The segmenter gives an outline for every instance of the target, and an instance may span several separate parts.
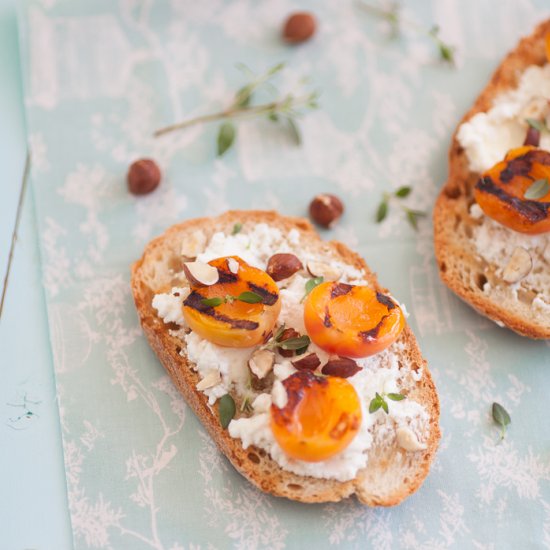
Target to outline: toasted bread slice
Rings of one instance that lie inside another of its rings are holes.
[[[521,40],[515,49],[506,56],[472,107],[462,119],[453,136],[449,152],[449,176],[437,199],[433,215],[434,227],[435,252],[441,278],[448,287],[477,310],[502,326],[506,326],[521,335],[538,339],[550,339],[550,308],[533,309],[533,299],[542,291],[550,288],[550,262],[547,258],[550,250],[545,251],[537,260],[540,272],[541,288],[522,291],[504,282],[499,276],[499,266],[479,256],[472,236],[480,220],[470,214],[470,207],[474,203],[473,190],[480,174],[470,171],[467,155],[457,139],[459,127],[478,113],[487,111],[492,107],[494,98],[517,87],[521,75],[526,68],[532,65],[544,65],[547,61],[545,49],[545,37],[550,31],[550,19],[537,26],[532,35]],[[503,228],[510,239],[514,238],[513,231]]]
[[[300,245],[326,259],[336,259],[365,271],[367,280],[378,289],[376,278],[359,256],[340,243],[322,241],[309,223],[305,219],[284,217],[272,211],[230,211],[216,218],[193,219],[172,227],[146,247],[142,258],[133,265],[131,283],[135,302],[143,330],[150,344],[177,387],[218,446],[241,474],[260,489],[272,494],[303,502],[319,502],[338,501],[353,494],[363,503],[374,506],[394,506],[419,488],[428,473],[440,438],[438,397],[431,377],[411,329],[407,325],[398,341],[403,343],[399,358],[401,368],[409,368],[414,371],[422,370],[422,375],[409,391],[409,397],[423,405],[429,414],[429,433],[424,451],[405,452],[394,442],[370,448],[368,466],[360,470],[356,478],[345,482],[298,475],[281,468],[264,450],[254,447],[243,448],[241,440],[232,438],[227,431],[221,428],[216,405],[210,406],[206,397],[196,386],[200,379],[185,353],[185,342],[169,333],[169,327],[158,316],[152,305],[153,295],[174,284],[174,272],[180,271],[184,260],[181,255],[182,243],[199,228],[210,238],[218,230],[230,235],[235,222],[243,223],[243,234],[250,227],[261,222],[277,228],[285,235],[292,229],[300,232]]]

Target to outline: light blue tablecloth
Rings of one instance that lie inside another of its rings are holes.
[[[298,48],[286,47],[277,39],[282,19],[297,6],[286,2],[206,2],[130,1],[62,2],[46,0],[25,3],[20,21],[29,139],[33,157],[32,173],[63,438],[68,494],[75,548],[135,549],[356,547],[361,548],[539,547],[550,544],[550,427],[545,408],[550,372],[549,345],[524,340],[482,319],[443,288],[436,275],[429,218],[421,221],[418,234],[412,231],[396,207],[383,225],[372,221],[382,191],[412,184],[411,206],[429,211],[446,172],[446,150],[452,129],[488,77],[497,60],[544,15],[541,2],[503,3],[450,0],[409,4],[407,14],[427,27],[439,22],[444,36],[459,49],[456,70],[439,64],[431,42],[413,30],[394,44],[384,39],[384,28],[350,2],[302,2],[316,13],[321,24],[316,39]],[[412,313],[410,320],[431,367],[441,398],[443,439],[431,474],[420,491],[399,507],[388,510],[368,510],[353,502],[308,506],[269,497],[253,489],[227,464],[174,390],[140,332],[128,287],[130,263],[138,257],[147,240],[182,218],[240,208],[274,207],[286,214],[301,215],[314,193],[329,190],[343,197],[347,207],[346,217],[330,235],[361,251],[382,280]],[[245,79],[233,66],[241,61],[259,72],[282,60],[288,65],[278,82],[283,87],[306,74],[322,93],[321,108],[301,121],[305,143],[298,149],[267,122],[242,122],[236,148],[220,159],[215,159],[215,126],[198,127],[156,141],[150,134],[158,126],[225,105]],[[165,175],[163,185],[151,196],[136,198],[127,193],[124,178],[129,161],[147,155],[160,161]],[[498,432],[490,420],[490,404],[496,400],[507,406],[513,422],[505,442],[496,445]]]

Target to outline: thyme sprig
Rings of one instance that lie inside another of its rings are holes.
[[[406,398],[406,396],[402,394],[398,393],[384,393],[380,394],[376,391],[375,397],[371,401],[369,405],[369,413],[373,413],[377,411],[382,408],[386,414],[389,414],[389,408],[387,403],[386,398],[395,401],[400,401]]]
[[[390,26],[390,35],[393,39],[398,36],[404,24],[415,30],[420,34],[424,35],[431,39],[437,48],[440,59],[452,65],[455,65],[455,47],[450,45],[439,36],[440,28],[436,24],[428,29],[403,16],[402,11],[402,6],[397,2],[391,2],[383,6],[379,4],[370,4],[364,1],[360,1],[359,6],[365,11],[370,14],[386,21]]]
[[[376,213],[376,222],[381,223],[388,215],[391,202],[396,199],[402,199],[408,197],[412,191],[411,186],[402,186],[392,193],[388,192],[383,192],[381,201],[378,206]],[[425,212],[420,210],[412,209],[403,204],[400,200],[398,200],[397,203],[401,209],[406,214],[407,220],[414,229],[418,230],[418,218],[426,216]]]
[[[201,300],[201,303],[206,306],[212,307],[216,307],[222,304],[227,303],[232,303],[235,301],[239,301],[251,304],[261,303],[263,299],[259,294],[249,291],[245,291],[237,296],[233,296],[228,294],[222,297],[205,298]]]
[[[232,120],[242,118],[255,118],[265,116],[272,122],[286,125],[289,134],[297,145],[301,145],[301,136],[296,119],[303,115],[305,109],[314,109],[318,107],[317,101],[319,96],[318,91],[308,92],[302,94],[288,93],[272,101],[255,105],[251,105],[254,93],[261,87],[266,87],[273,93],[278,93],[270,80],[284,68],[284,63],[279,63],[261,75],[256,76],[241,64],[240,67],[246,69],[247,73],[254,76],[252,80],[237,91],[229,107],[221,111],[204,115],[166,126],[155,131],[153,136],[158,137],[177,130],[182,130],[192,126],[221,120],[225,121],[219,127],[217,139],[217,151],[219,156],[223,155],[234,143],[237,136],[237,129]]]

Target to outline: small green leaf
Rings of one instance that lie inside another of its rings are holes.
[[[235,298],[239,301],[252,304],[261,303],[263,299],[262,296],[256,293],[249,291],[244,291]]]
[[[426,216],[426,213],[422,211],[412,210],[407,210],[406,213],[407,214],[407,218],[411,226],[416,230],[418,229],[418,218]]]
[[[225,301],[224,299],[217,297],[213,297],[215,298],[203,299],[202,298],[201,303],[206,306],[212,307],[216,307],[224,303]]]
[[[220,398],[219,403],[219,410],[218,408],[220,423],[222,428],[226,429],[233,418],[236,412],[236,407],[234,399],[232,398],[230,394],[226,394]]]
[[[273,337],[274,341],[278,342],[280,337],[281,337],[285,329],[285,324],[281,325]]]
[[[386,395],[390,400],[395,401],[400,401],[404,399],[405,399],[406,396],[402,394],[396,393],[389,393]]]
[[[501,434],[500,438],[503,440],[505,435],[507,426],[511,423],[511,419],[508,413],[503,406],[496,402],[494,402],[492,406],[492,414],[494,422],[501,427]]]
[[[301,145],[302,141],[301,134],[299,129],[296,123],[293,118],[287,118],[288,125],[290,133],[296,145]]]
[[[322,276],[314,278],[308,280],[305,284],[305,295],[304,297],[308,295],[313,289],[324,281],[324,279]]]
[[[541,121],[531,118],[527,118],[525,121],[529,126],[537,130],[541,133],[546,132],[548,132],[548,129],[545,123]]]
[[[238,234],[242,229],[242,223],[238,222],[234,224],[231,235],[235,235]]]
[[[539,199],[543,197],[550,192],[550,185],[547,178],[545,178],[534,181],[524,193],[524,198],[530,200],[535,200]]]
[[[388,210],[388,205],[387,201],[383,200],[379,205],[377,210],[376,217],[376,222],[379,223],[383,221],[387,216]]]
[[[311,341],[308,335],[303,335],[303,336],[292,338],[290,338],[279,343],[279,347],[285,350],[298,350],[303,348],[309,346]]]
[[[308,346],[303,346],[305,347],[296,350],[296,354],[297,356],[301,355],[307,351],[308,350]]]
[[[247,107],[251,101],[253,89],[254,89],[252,85],[248,84],[239,89],[236,94],[234,104],[237,107]]]
[[[377,397],[373,398],[370,403],[369,406],[369,413],[373,413],[377,411],[381,407],[382,403],[380,396],[379,397],[377,393]]]
[[[441,59],[445,61],[450,63],[454,63],[454,48],[440,41],[439,46],[439,51]]]
[[[236,134],[236,130],[233,124],[229,122],[226,122],[221,125],[219,130],[217,143],[218,149],[218,156],[222,156],[232,145],[235,139]]]
[[[383,410],[384,410],[386,414],[389,414],[389,410],[387,402],[382,398],[381,399],[381,406]]]
[[[277,113],[272,111],[268,115],[268,119],[273,122],[278,122],[279,118],[278,114]]]
[[[410,186],[402,186],[395,192],[395,196],[400,198],[404,198],[408,196],[411,193],[412,189]]]

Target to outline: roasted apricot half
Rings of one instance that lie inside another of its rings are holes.
[[[191,285],[191,294],[183,301],[183,316],[190,328],[200,336],[220,346],[240,348],[253,346],[261,343],[273,329],[281,308],[281,302],[277,285],[267,273],[248,264],[236,255],[214,259],[208,263],[217,269],[219,274],[218,282],[209,286]]]
[[[305,301],[304,308],[304,319],[306,330],[312,341],[327,352],[345,357],[360,358],[378,353],[393,343],[398,337],[404,327],[405,321],[402,310],[393,299],[368,286],[347,284],[334,282],[327,282],[319,285],[310,292]]]
[[[475,199],[485,214],[505,226],[515,231],[528,234],[538,234],[550,231],[550,187],[548,183],[550,179],[550,153],[546,151],[530,146],[524,146],[509,151],[503,160],[482,174],[475,187],[474,194]],[[533,196],[532,192],[535,186],[540,192]]]
[[[359,430],[362,418],[360,401],[354,386],[343,378],[318,376],[310,371],[298,371],[283,381],[283,385],[287,393],[287,403],[283,408],[271,405],[271,426],[275,439],[286,454],[295,459],[310,462],[316,462],[328,459],[344,450],[351,442]]]

